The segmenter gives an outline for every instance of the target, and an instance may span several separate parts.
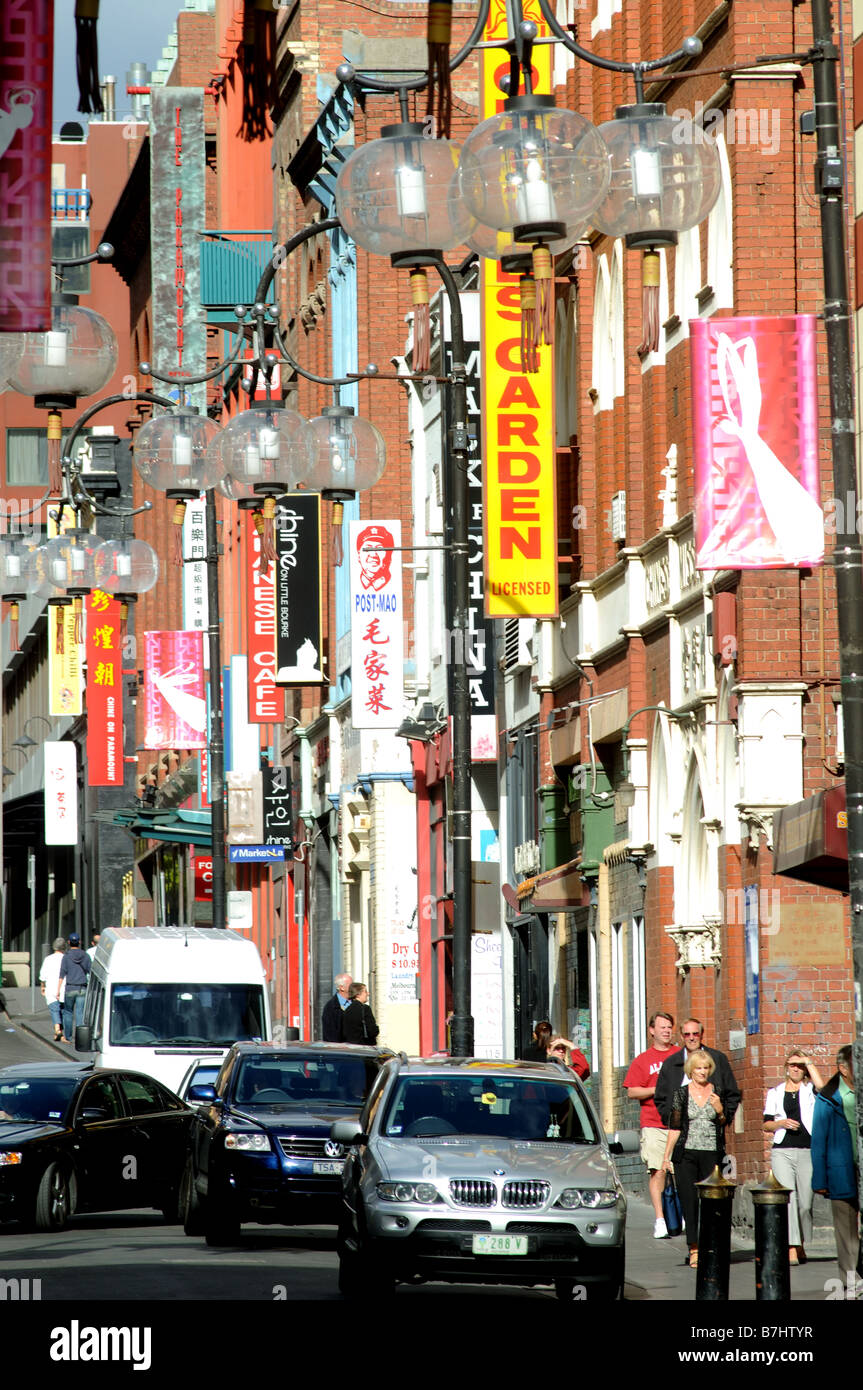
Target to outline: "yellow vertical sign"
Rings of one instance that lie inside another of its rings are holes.
[[[50,714],[55,717],[82,714],[82,671],[80,646],[75,638],[75,617],[72,602],[63,605],[51,603],[48,607],[48,637]],[[62,633],[58,637],[58,627]]]
[[[557,541],[554,435],[553,345],[539,347],[539,371],[530,375],[521,370],[520,298],[517,275],[503,273],[499,261],[481,259],[482,314],[482,416],[485,550],[485,599],[487,616],[495,618],[518,616],[549,617],[557,614]],[[481,115],[484,119],[500,110],[504,97],[496,80],[509,70],[509,58],[502,49],[487,49],[482,52]],[[533,51],[533,81],[535,94],[551,93],[552,45],[538,45]],[[506,5],[500,0],[493,1],[484,39],[500,39],[507,35]],[[541,36],[548,33],[537,0],[526,0],[523,17],[537,22]]]

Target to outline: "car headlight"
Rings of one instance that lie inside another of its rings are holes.
[[[383,1200],[403,1203],[408,1202],[417,1202],[421,1204],[430,1204],[440,1200],[437,1189],[430,1183],[379,1182],[376,1188],[377,1196]]]
[[[615,1205],[619,1194],[614,1190],[606,1190],[570,1188],[563,1190],[554,1205],[566,1209],[575,1209],[581,1207],[588,1209],[607,1208]]]
[[[270,1139],[264,1133],[227,1133],[224,1142],[226,1148],[240,1151],[263,1152],[271,1151]]]
[[[21,1164],[23,1160],[23,1152],[19,1151],[6,1151],[0,1153],[0,1166],[16,1166]]]

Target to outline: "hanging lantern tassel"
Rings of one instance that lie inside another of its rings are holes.
[[[118,595],[120,607],[119,643],[122,651],[126,638],[128,626],[129,605],[132,600],[126,595]]]
[[[84,642],[83,621],[83,598],[79,595],[75,595],[73,599],[73,640],[76,645],[80,645]]]
[[[55,654],[59,656],[63,656],[65,649],[65,607],[61,604],[51,604],[50,611],[54,614],[55,626]]]
[[[537,286],[532,274],[521,275],[519,283],[521,310],[521,369],[524,374],[535,374],[539,368],[536,321],[537,311]]]
[[[643,253],[642,266],[642,293],[643,324],[642,341],[637,349],[641,356],[658,350],[660,326],[659,296],[660,284],[660,260],[659,251],[648,250]]]
[[[174,535],[174,561],[177,566],[183,566],[184,559],[183,527],[186,509],[186,502],[180,499],[175,502],[173,517]]]
[[[410,280],[414,317],[413,369],[415,373],[427,374],[430,370],[431,338],[431,330],[428,277],[425,269],[419,268],[410,271]]]
[[[84,113],[103,113],[103,105],[100,89],[97,36],[97,23],[99,11],[99,0],[76,0],[75,10],[77,75],[79,94],[78,111]]]
[[[50,496],[61,496],[63,491],[63,478],[61,456],[62,418],[58,411],[52,410],[48,412],[47,433],[47,444]]]
[[[19,602],[17,598],[13,598],[9,600],[9,643],[11,652],[16,652],[20,650],[19,633]]]
[[[343,548],[342,527],[344,507],[343,502],[338,500],[333,503],[331,529],[331,558],[333,567],[337,568],[341,567],[344,557]]]
[[[276,498],[272,496],[265,496],[262,514],[261,547],[259,565],[260,573],[264,574],[269,570],[270,564],[275,562],[274,525],[276,510]]]
[[[553,258],[548,246],[538,245],[533,248],[532,257],[533,273],[536,284],[535,343],[538,348],[544,343],[551,346],[553,339],[553,304],[554,298],[553,275]]]
[[[449,139],[451,130],[452,94],[449,52],[452,28],[452,0],[429,0],[427,26],[428,62],[427,103],[427,118],[433,118],[434,126],[433,133],[436,138]]]

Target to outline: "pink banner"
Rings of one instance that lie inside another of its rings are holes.
[[[696,565],[700,569],[746,569],[811,566],[822,562],[824,554],[824,522],[819,485],[815,318],[811,315],[690,320],[695,478]]]
[[[0,7],[0,332],[43,331],[51,327],[51,197],[53,42],[53,0],[4,0]]]
[[[144,688],[145,722],[144,744],[147,749],[202,749],[206,747],[207,717],[204,682],[202,633],[192,631],[150,631],[144,633]]]

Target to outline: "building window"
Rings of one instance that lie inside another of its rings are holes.
[[[54,221],[52,225],[52,260],[64,260],[80,258],[90,254],[90,242],[89,225],[87,221]],[[86,295],[91,292],[91,265],[63,267],[63,292]]]
[[[36,428],[7,428],[6,433],[6,486],[47,486],[49,480],[47,439],[45,430]]]
[[[644,921],[643,917],[635,917],[632,922],[631,944],[632,972],[633,1054],[637,1052],[648,1045],[647,1038],[646,986]]]
[[[613,1066],[618,1067],[626,1065],[627,1061],[626,1038],[626,1012],[625,945],[624,947],[625,926],[623,922],[612,923],[612,1012],[613,1034]]]

